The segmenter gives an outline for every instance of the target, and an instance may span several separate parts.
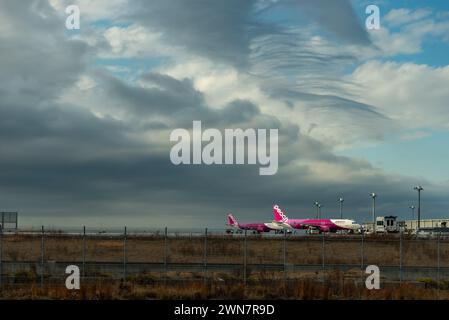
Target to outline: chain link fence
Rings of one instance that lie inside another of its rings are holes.
[[[340,272],[355,281],[362,282],[366,279],[365,269],[369,264],[380,267],[382,281],[396,282],[409,281],[434,281],[439,282],[449,279],[449,238],[440,235],[423,239],[401,234],[380,236],[368,235],[341,235],[337,234],[303,235],[288,234],[260,235],[244,232],[240,234],[230,234],[220,231],[206,229],[199,232],[180,232],[167,229],[141,232],[130,232],[125,228],[122,232],[110,233],[82,229],[76,232],[60,232],[43,228],[39,231],[6,232],[0,229],[0,286],[32,282],[42,286],[53,283],[64,285],[66,266],[77,265],[83,281],[98,280],[116,280],[137,281],[151,283],[163,281],[238,281],[243,282],[263,280],[290,281],[312,276],[319,278],[328,272]]]

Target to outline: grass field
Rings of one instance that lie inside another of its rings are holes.
[[[205,283],[201,281],[154,282],[146,283],[142,278],[138,281],[95,281],[81,284],[81,290],[68,290],[62,285],[46,285],[42,288],[36,282],[26,285],[4,286],[0,291],[0,299],[85,299],[92,300],[115,299],[247,299],[372,299],[449,299],[449,292],[447,283],[438,286],[433,282],[393,284],[386,284],[378,290],[367,290],[364,286],[349,279],[341,272],[330,272],[325,275],[324,281],[320,281],[315,277],[308,277],[287,282],[259,281],[250,281],[245,285],[241,282],[213,282]]]
[[[165,238],[156,236],[140,237],[128,236],[126,243],[126,258],[128,262],[157,262],[180,263],[203,263],[206,255],[208,263],[242,263],[244,254],[244,239],[230,236],[216,236],[208,237],[206,245],[204,238],[170,237],[166,240],[167,246],[165,250]],[[441,240],[438,245],[437,240],[416,240],[409,238],[404,238],[402,242],[402,264],[406,266],[436,266],[438,258],[437,251],[439,245],[441,267],[449,266],[449,240]],[[326,237],[324,243],[324,259],[327,264],[359,264],[362,259],[362,245],[360,237]],[[312,237],[292,237],[285,240],[286,263],[293,264],[321,264],[323,257],[323,242],[321,236]],[[400,261],[400,244],[398,238],[375,237],[365,237],[363,245],[363,264],[391,265],[398,265]],[[3,261],[41,261],[41,236],[5,235],[3,239]],[[247,237],[247,264],[275,264],[284,262],[284,238],[267,238]],[[83,255],[83,239],[79,237],[53,234],[45,236],[44,253],[46,260],[61,261],[82,261]],[[97,236],[86,238],[85,247],[85,261],[115,262],[124,260],[124,240],[116,237]]]
[[[285,262],[289,264],[314,265],[327,264],[348,264],[360,266],[363,258],[363,265],[374,264],[381,266],[424,266],[435,267],[439,261],[440,267],[449,266],[449,240],[424,239],[418,240],[405,237],[400,242],[398,237],[365,237],[362,245],[361,236],[327,236],[323,239],[321,235],[308,237],[267,238],[251,236],[246,239],[229,235],[202,237],[194,237],[128,236],[125,243],[122,237],[99,235],[86,237],[84,242],[82,237],[54,233],[45,235],[43,249],[44,263],[63,261],[77,264],[83,260],[83,247],[86,262],[123,262],[125,257],[127,262],[172,263],[243,264],[246,245],[246,264],[283,264],[285,247]],[[98,274],[89,274],[79,291],[66,290],[63,280],[66,274],[60,274],[61,280],[52,280],[46,275],[44,287],[40,286],[40,276],[38,270],[18,271],[11,275],[14,281],[3,284],[0,298],[106,299],[205,299],[209,298],[258,299],[270,298],[297,299],[449,299],[449,283],[443,279],[427,278],[410,283],[382,283],[381,290],[368,291],[363,287],[364,275],[358,267],[344,271],[289,271],[287,282],[283,271],[255,271],[248,267],[245,286],[241,269],[225,272],[209,270],[206,275],[202,272],[187,272],[182,270],[163,272],[145,272],[127,275],[125,280],[103,274],[97,279]],[[11,234],[2,236],[2,262],[40,262],[42,257],[42,239],[40,235]]]

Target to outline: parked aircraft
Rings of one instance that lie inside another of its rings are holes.
[[[229,214],[228,217],[229,221],[229,225],[238,231],[243,232],[241,231],[248,230],[253,231],[259,233],[265,232],[269,232],[272,230],[278,231],[282,231],[284,228],[276,223],[263,223],[259,222],[243,223],[237,221],[232,214]]]
[[[301,229],[314,229],[320,232],[335,232],[339,230],[346,230],[350,232],[358,232],[361,228],[360,224],[356,224],[354,220],[342,219],[291,219],[287,217],[278,205],[274,205],[273,210],[274,208],[275,221],[272,222],[275,223],[280,227],[286,228]]]

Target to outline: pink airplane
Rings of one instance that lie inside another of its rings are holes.
[[[275,223],[262,223],[258,222],[246,223],[241,223],[236,220],[232,214],[228,215],[229,222],[229,226],[230,226],[240,231],[243,230],[249,230],[254,231],[258,233],[265,232],[270,232],[271,230],[280,231],[278,230],[283,230],[284,228]]]
[[[320,233],[323,232],[335,232],[339,230],[346,230],[352,232],[356,232],[362,227],[353,220],[343,219],[290,219],[286,216],[278,205],[273,205],[274,213],[276,220],[272,222],[277,224],[281,227],[285,228],[302,229],[318,229]]]

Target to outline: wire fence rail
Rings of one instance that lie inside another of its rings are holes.
[[[78,265],[83,280],[108,279],[121,279],[129,281],[205,281],[240,281],[244,283],[268,279],[287,282],[312,274],[322,276],[331,271],[343,272],[362,284],[366,278],[365,269],[368,265],[376,265],[380,268],[383,281],[393,282],[431,280],[439,282],[449,278],[449,238],[441,235],[422,239],[400,233],[392,236],[343,235],[327,234],[305,236],[285,233],[272,236],[252,234],[248,232],[233,234],[205,229],[199,232],[172,231],[168,229],[140,232],[131,232],[125,227],[122,232],[89,231],[84,226],[80,232],[47,230],[43,227],[39,230],[4,232],[0,227],[0,289],[5,285],[23,284],[30,281],[37,282],[41,287],[56,282],[64,283],[66,266]]]

